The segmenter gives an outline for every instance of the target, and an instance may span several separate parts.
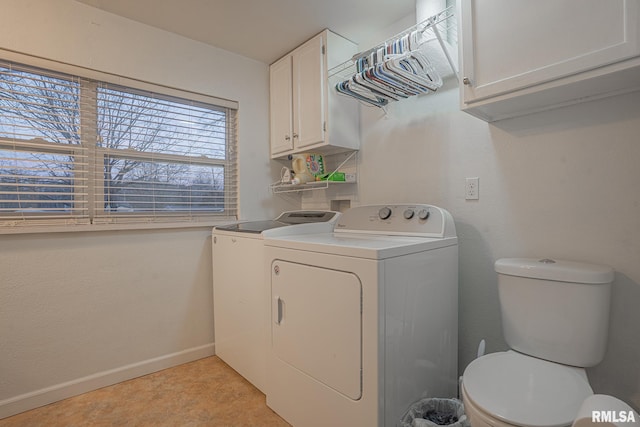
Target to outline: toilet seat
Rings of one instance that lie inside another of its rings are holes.
[[[479,358],[470,363],[463,374],[463,385],[466,396],[484,413],[505,423],[522,426],[555,427],[571,425],[583,401],[593,394],[584,369],[555,363],[539,359],[512,351],[489,354]]]

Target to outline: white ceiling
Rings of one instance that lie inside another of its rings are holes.
[[[415,11],[415,0],[76,0],[90,6],[199,41],[270,64],[326,27],[357,43],[370,39],[376,28],[384,28]]]

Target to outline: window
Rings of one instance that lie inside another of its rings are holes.
[[[236,217],[236,110],[229,107],[88,79],[0,61],[0,226],[39,223],[106,223],[140,221],[193,221],[214,216]]]
[[[80,144],[79,99],[79,85],[77,81],[62,79],[55,75],[22,71],[0,64],[0,215],[4,218],[16,218],[36,214],[40,216],[70,215],[74,217],[85,215],[87,210],[86,195],[86,178],[80,177],[77,172],[86,161],[86,155]]]

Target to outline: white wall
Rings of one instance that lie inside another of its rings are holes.
[[[0,302],[0,418],[57,399],[212,354],[213,350],[213,332],[211,242],[209,229],[153,231],[6,235],[0,237]]]
[[[455,80],[448,80],[445,87],[437,93],[403,101],[390,106],[388,117],[375,108],[364,107],[362,114],[362,146],[359,158],[358,193],[353,195],[356,204],[407,202],[435,204],[449,210],[455,218],[459,242],[460,312],[459,372],[474,358],[480,339],[486,338],[488,352],[506,349],[501,329],[494,263],[500,257],[545,257],[606,264],[616,269],[616,281],[613,288],[611,330],[606,358],[600,365],[588,371],[595,391],[614,395],[639,408],[640,399],[640,236],[640,92],[490,124],[459,111],[457,86]],[[464,196],[465,177],[480,177],[479,201],[465,201]],[[321,197],[317,194],[305,201],[319,207]]]
[[[210,228],[173,230],[52,233],[32,235],[0,235],[0,417],[71,394],[213,353]],[[240,210],[242,218],[250,219],[272,217],[282,209],[282,202],[268,194],[268,183],[275,170],[268,160],[268,65],[106,13],[71,0],[3,0],[2,7],[4,21],[0,29],[0,48],[137,79],[238,101],[239,105]]]

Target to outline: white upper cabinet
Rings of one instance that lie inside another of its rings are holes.
[[[294,153],[313,150],[325,154],[330,154],[341,151],[359,149],[359,104],[353,100],[338,94],[328,82],[328,70],[352,57],[357,51],[357,45],[329,31],[325,30],[270,66],[270,137],[272,158],[282,158]]]
[[[498,120],[633,90],[640,88],[640,9],[638,0],[494,0],[488,1],[462,0],[461,17],[462,45],[462,110],[488,121]]]
[[[293,126],[292,83],[292,58],[289,54],[270,66],[270,103],[271,125],[270,130],[271,150],[271,154],[284,152],[293,149],[293,137],[292,133]]]
[[[294,144],[296,148],[300,148],[324,141],[325,137],[324,132],[326,120],[325,111],[327,84],[327,75],[325,70],[323,49],[324,43],[324,38],[320,36],[313,39],[304,44],[292,54],[293,64],[293,109],[294,113],[293,120],[293,128]]]

